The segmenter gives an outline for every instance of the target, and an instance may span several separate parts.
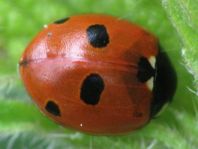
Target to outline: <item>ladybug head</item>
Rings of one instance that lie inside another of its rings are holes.
[[[156,57],[156,63],[155,65],[156,69],[154,82],[153,93],[153,101],[151,105],[151,117],[153,117],[162,109],[164,105],[172,100],[174,94],[176,89],[177,79],[176,74],[169,59],[167,55],[162,49],[163,48],[159,47],[160,50],[157,56]]]

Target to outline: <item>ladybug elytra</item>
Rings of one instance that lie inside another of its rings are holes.
[[[161,108],[172,99],[176,88],[176,75],[170,61],[167,56],[161,49],[155,36],[135,24],[111,16],[95,14],[81,15],[63,19],[46,26],[34,39],[28,46],[24,52],[19,63],[20,65],[20,73],[25,86],[29,94],[43,112],[48,116],[63,126],[95,134],[113,134],[122,133],[134,130],[143,126],[160,111]]]

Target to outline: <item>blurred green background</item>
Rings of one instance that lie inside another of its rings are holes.
[[[84,149],[88,148],[99,149],[133,149],[196,149],[198,145],[197,139],[198,133],[198,120],[197,116],[198,104],[197,90],[198,70],[198,53],[197,49],[198,45],[198,0],[55,0],[42,0],[38,1],[30,0],[1,0],[0,3],[0,149]],[[142,26],[146,29],[154,33],[159,39],[162,46],[170,57],[176,69],[178,77],[178,86],[176,94],[173,101],[165,111],[157,118],[152,120],[150,124],[138,131],[121,136],[92,136],[71,130],[65,129],[57,125],[41,114],[37,108],[32,102],[25,91],[20,79],[17,68],[17,64],[22,53],[25,48],[34,36],[42,29],[44,24],[49,24],[55,20],[69,16],[84,13],[99,13],[108,14],[134,22]]]

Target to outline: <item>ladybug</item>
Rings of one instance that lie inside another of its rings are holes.
[[[99,14],[86,14],[63,19],[48,25],[45,25],[43,30],[39,33],[27,47],[22,56],[19,62],[19,67],[22,80],[29,94],[41,110],[49,117],[58,123],[65,127],[93,134],[122,134],[142,127],[158,114],[164,105],[172,100],[176,87],[177,80],[175,71],[166,53],[160,48],[158,40],[155,36],[142,28],[125,20],[120,19],[111,16]]]

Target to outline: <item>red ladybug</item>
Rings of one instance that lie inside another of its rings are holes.
[[[22,79],[29,94],[43,112],[48,116],[63,126],[94,134],[112,134],[128,132],[141,127],[146,124],[159,112],[162,107],[172,99],[176,88],[176,75],[172,66],[168,58],[164,52],[160,50],[159,43],[155,36],[138,26],[127,21],[110,16],[102,15],[92,14],[90,15],[83,15],[75,16],[57,21],[45,27],[34,39],[28,46],[22,56],[20,62],[20,72]]]

